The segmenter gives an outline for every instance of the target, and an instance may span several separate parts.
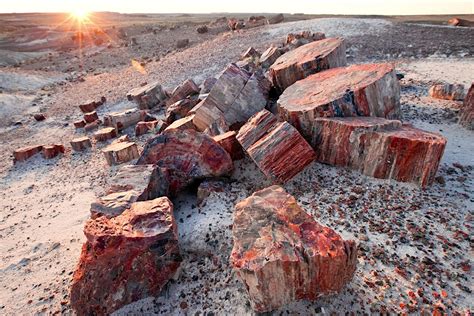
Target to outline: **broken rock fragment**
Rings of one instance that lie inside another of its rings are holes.
[[[179,119],[175,121],[167,127],[166,127],[165,131],[168,130],[175,130],[173,129],[180,130],[184,130],[191,129],[195,130],[197,128],[196,127],[193,122],[194,116],[194,114],[180,119]]]
[[[25,161],[37,154],[41,152],[43,148],[43,146],[39,145],[35,146],[30,146],[18,149],[13,152],[14,159],[14,163],[19,162]]]
[[[238,133],[234,131],[230,131],[213,137],[214,140],[226,150],[234,161],[237,160],[243,159],[245,155],[242,147],[238,141],[236,137]]]
[[[339,292],[352,278],[356,269],[357,257],[357,248],[354,240],[345,241],[333,230],[318,223],[298,205],[296,199],[278,186],[272,186],[257,192],[236,205],[234,214],[233,235],[234,244],[231,256],[231,263],[241,281],[245,284],[253,309],[258,312],[269,312],[297,300],[314,300],[321,296]]]
[[[76,129],[77,128],[83,128],[85,127],[87,123],[83,120],[79,120],[77,121],[76,121],[73,123]]]
[[[167,127],[167,124],[161,120],[155,120],[151,121],[144,121],[138,122],[135,128],[135,136],[139,136],[143,135],[147,133],[159,133]]]
[[[282,91],[297,81],[307,77],[318,72],[332,68],[346,66],[346,51],[344,39],[339,38],[329,38],[322,40],[313,42],[302,46],[296,49],[284,54],[276,60],[269,70],[271,79],[274,85]]]
[[[119,143],[113,143],[106,147],[102,151],[106,160],[109,165],[116,165],[131,161],[139,157],[138,146],[133,142],[121,142]]]
[[[397,181],[415,183],[421,186],[427,186],[433,182],[446,145],[446,139],[438,134],[423,131],[407,125],[402,125],[400,121],[386,119],[375,117],[349,117],[347,118],[317,118],[314,123],[315,128],[313,142],[317,161],[332,165],[349,167],[369,176],[385,179],[393,179]]]
[[[272,46],[267,49],[261,56],[259,61],[261,66],[265,69],[268,69],[281,55],[279,48],[275,47]]]
[[[315,122],[314,118],[323,117],[368,116],[375,116],[393,119],[400,118],[400,87],[393,66],[389,64],[364,64],[360,65],[353,65],[348,67],[331,69],[311,76],[297,82],[285,90],[278,100],[278,112],[281,119],[287,121],[297,128],[310,143],[314,143]]]
[[[42,154],[45,159],[51,159],[59,155],[60,154],[65,152],[65,147],[62,145],[58,144],[55,144],[51,145],[47,145],[43,146]]]
[[[114,138],[117,137],[117,130],[113,127],[105,127],[107,128],[103,128],[98,131],[94,133],[94,138],[99,142],[104,142],[106,141]]]
[[[147,113],[148,112],[134,108],[121,112],[116,112],[110,113],[104,117],[104,125],[111,127],[115,127],[119,131],[135,125],[140,121],[144,121],[147,117]]]
[[[288,181],[300,172],[315,159],[315,154],[311,147],[295,128],[286,122],[278,122],[275,116],[266,110],[264,110],[254,115],[238,132],[237,139],[248,154],[266,176],[276,183],[284,183]]]
[[[166,123],[170,124],[179,119],[186,117],[191,109],[193,109],[199,101],[198,99],[193,99],[185,98],[187,99],[180,100],[168,106],[166,110],[166,117],[165,119]]]
[[[462,108],[461,107],[460,123],[468,129],[473,130],[474,130],[474,83],[473,83],[470,88],[464,100]]]
[[[88,101],[78,106],[83,113],[87,113],[95,111],[97,108],[106,102],[106,98],[105,97],[101,97],[101,99],[97,101],[91,100]]]
[[[168,98],[168,94],[166,92],[158,82],[154,82],[141,87],[135,88],[128,92],[126,96],[129,101],[134,101],[137,105],[139,109],[144,110],[150,109],[156,106],[163,106]]]
[[[199,94],[200,90],[199,88],[193,80],[189,79],[188,79],[174,89],[170,97],[167,101],[168,106],[169,105],[174,104],[174,103],[179,101],[196,94]]]
[[[97,115],[96,111],[92,111],[84,114],[84,120],[86,123],[90,123],[94,122],[99,119],[98,115]]]
[[[91,141],[89,137],[80,137],[72,140],[70,143],[74,151],[83,151],[87,149],[88,148],[92,147]]]
[[[125,305],[144,298],[158,295],[166,284],[175,274],[182,260],[179,252],[177,228],[173,214],[173,206],[170,200],[164,196],[153,200],[133,203],[130,208],[120,215],[114,218],[101,217],[87,221],[83,230],[87,240],[83,246],[80,259],[72,280],[70,299],[71,305],[78,315],[107,315]]]
[[[439,99],[450,100],[463,100],[464,96],[464,85],[460,84],[435,84],[437,85],[433,85],[429,90],[429,93],[431,97]]]
[[[137,165],[152,164],[168,171],[167,178],[170,186],[169,191],[172,196],[193,182],[200,179],[224,176],[229,174],[233,168],[233,163],[231,158],[227,152],[209,136],[191,129],[185,130],[172,129],[166,130],[161,134],[149,140],[137,162]]]

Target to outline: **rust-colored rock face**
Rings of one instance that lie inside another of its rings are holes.
[[[450,100],[463,100],[464,96],[464,85],[460,84],[435,84],[429,89],[429,93],[431,97],[439,99]]]
[[[39,145],[37,146],[30,146],[18,149],[13,152],[14,159],[14,163],[19,162],[25,161],[32,157],[43,150],[43,146]]]
[[[305,78],[311,75],[324,70],[332,68],[345,66],[347,64],[346,57],[346,50],[344,40],[339,38],[330,38],[322,40],[316,41],[302,46],[285,54],[278,58],[270,68],[270,75],[272,83],[282,91],[297,81]]]
[[[355,65],[343,68],[332,69],[313,75],[292,85],[281,95],[278,101],[278,112],[281,119],[286,120],[298,129],[309,142],[314,138],[314,118],[323,117],[368,116],[374,116],[395,119],[400,117],[400,87],[393,67],[389,64],[365,64],[363,65]]]
[[[252,75],[234,64],[230,64],[219,77],[207,97],[199,106],[195,111],[195,116],[192,122],[197,126],[198,130],[203,131],[209,128],[215,123],[221,121],[227,125],[228,129],[233,126],[242,124],[251,116],[265,107],[267,102],[268,95],[270,88],[270,82],[265,78],[261,72],[257,72]]]
[[[402,125],[400,121],[371,117],[352,117],[350,118],[317,118],[315,124],[315,136],[312,142],[316,152],[316,160],[326,164],[349,167],[369,176],[386,179],[392,179],[403,182],[411,182],[423,186],[431,184],[435,176],[446,145],[446,139],[440,135],[423,131],[406,125]]]
[[[87,240],[83,247],[79,263],[73,276],[70,299],[71,305],[79,315],[107,315],[125,305],[143,298],[159,294],[165,284],[173,277],[181,262],[178,245],[177,227],[173,215],[173,207],[168,198],[164,197],[153,200],[135,203],[121,215],[112,219],[101,217],[87,221],[84,230]]]
[[[227,151],[230,155],[233,160],[238,160],[243,159],[245,155],[241,145],[240,144],[237,140],[236,137],[237,133],[234,131],[230,131],[223,134],[218,135],[213,137],[213,139]]]
[[[268,312],[279,308],[293,301],[305,299],[314,300],[320,296],[339,292],[352,278],[356,269],[357,249],[354,241],[345,241],[333,230],[318,223],[298,205],[294,197],[288,194],[280,186],[273,186],[255,193],[235,206],[233,233],[234,245],[231,255],[231,262],[235,270],[247,289],[252,307],[258,312]]]
[[[254,115],[240,130],[237,136],[237,139],[262,172],[269,178],[276,183],[285,183],[301,171],[315,159],[314,152],[311,147],[295,128],[286,122],[277,122],[276,117],[266,110],[264,110]]]
[[[206,178],[217,177],[227,175],[233,170],[233,163],[231,158],[227,151],[214,141],[210,136],[191,130],[181,130],[173,129],[164,131],[161,135],[156,136],[148,141],[137,163],[138,165],[147,164],[153,164],[168,171],[167,177],[169,185],[169,191],[172,196],[196,180]]]
[[[470,88],[464,100],[462,109],[461,110],[460,123],[467,128],[471,130],[474,130],[474,83],[473,83]]]

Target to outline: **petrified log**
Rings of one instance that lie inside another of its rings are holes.
[[[94,138],[99,142],[103,142],[111,139],[117,137],[117,130],[113,127],[105,127],[107,128],[103,128],[98,131],[94,133]]]
[[[138,148],[136,144],[132,142],[122,142],[118,143],[112,144],[103,149],[102,151],[106,160],[109,165],[115,165],[123,163],[130,161],[139,157]]]
[[[186,117],[189,111],[194,108],[199,101],[199,99],[193,99],[185,98],[187,99],[180,100],[174,103],[169,106],[168,107],[166,111],[166,116],[165,120],[167,124],[170,124],[179,119]]]
[[[266,110],[264,110],[254,115],[240,130],[236,138],[262,172],[273,181],[277,183],[285,183],[301,171],[314,160],[315,156],[313,149],[311,147],[295,128],[286,122],[277,122],[276,117]]]
[[[91,140],[88,138],[90,137],[80,137],[72,140],[70,143],[74,151],[83,151],[87,149],[88,148],[92,147]]]
[[[258,312],[269,312],[296,300],[314,300],[321,296],[339,292],[352,278],[356,269],[357,257],[357,248],[354,240],[345,241],[333,230],[318,223],[298,205],[295,198],[287,193],[280,186],[272,186],[257,192],[236,205],[234,214],[233,235],[234,245],[231,255],[231,264],[246,287],[253,309]]]
[[[315,149],[317,161],[332,165],[349,167],[369,176],[386,179],[392,179],[403,182],[412,182],[424,187],[432,183],[434,179],[446,145],[446,139],[440,135],[423,131],[403,124],[399,121],[373,117],[349,117],[347,118],[315,118],[313,145]]]
[[[79,120],[77,121],[76,121],[73,123],[76,129],[77,128],[84,128],[86,126],[86,122],[83,120]]]
[[[276,47],[271,46],[267,49],[261,56],[259,61],[261,66],[265,69],[268,69],[281,55],[281,54],[280,50]]]
[[[166,100],[168,99],[168,95],[166,92],[158,82],[154,82],[149,84],[142,87],[135,88],[128,92],[126,96],[129,101],[133,101],[137,104],[139,109],[144,110],[150,109],[156,106],[160,106],[165,105]]]
[[[105,97],[103,97],[98,101],[90,100],[78,106],[83,113],[87,113],[95,111],[96,109],[104,103],[105,103]]]
[[[464,100],[459,121],[464,126],[468,129],[474,130],[474,83],[472,83],[470,88]]]
[[[43,146],[42,153],[44,158],[47,159],[51,159],[57,156],[61,153],[63,153],[65,152],[65,148],[63,145],[59,144],[52,144],[54,145],[49,145]]]
[[[91,123],[87,123],[84,127],[84,128],[86,132],[90,132],[100,127],[101,121],[99,120],[97,120]]]
[[[169,105],[173,104],[190,96],[197,94],[199,94],[200,90],[193,80],[189,79],[188,79],[174,89],[166,103]]]
[[[43,150],[43,146],[39,145],[35,146],[30,146],[18,149],[13,152],[14,159],[14,163],[19,162],[25,161]]]
[[[270,76],[274,85],[282,91],[297,81],[316,73],[331,68],[346,66],[346,51],[344,39],[339,38],[329,38],[322,40],[316,41],[302,46],[285,54],[278,58],[274,64],[270,68]]]
[[[214,140],[226,150],[234,161],[237,160],[243,159],[245,155],[242,147],[236,138],[237,132],[233,131],[230,131],[223,134],[218,135],[213,137]]]
[[[84,120],[86,123],[90,123],[94,122],[99,119],[98,115],[97,115],[96,111],[92,111],[84,114]]]
[[[250,116],[263,109],[266,105],[271,84],[263,75],[260,71],[253,74],[253,75],[231,63],[220,76],[207,97],[199,106],[196,110],[193,122],[200,131],[204,131],[217,121],[224,120],[227,126],[232,130],[235,125],[237,128],[247,120]]]
[[[171,129],[173,130],[166,130],[161,134],[149,140],[136,164],[153,164],[168,171],[167,178],[170,185],[169,191],[172,196],[196,180],[227,175],[233,170],[233,163],[231,158],[227,151],[218,144],[210,137],[204,134],[191,129],[183,130]]]
[[[175,121],[167,127],[166,127],[165,131],[168,130],[175,130],[173,129],[180,130],[184,130],[191,129],[195,130],[197,128],[196,127],[193,122],[194,118],[194,115],[190,115],[181,119],[179,119]]]
[[[249,47],[245,53],[241,56],[241,60],[248,58],[251,58],[256,59],[260,58],[260,53],[253,48],[254,47]]]
[[[104,125],[117,128],[119,131],[125,129],[130,126],[135,125],[140,121],[144,121],[147,116],[147,112],[145,111],[134,108],[135,109],[131,109],[121,112],[116,112],[108,114],[104,118]]]
[[[217,79],[213,77],[209,77],[211,78],[206,78],[202,84],[200,86],[200,94],[205,94],[209,93],[217,81]]]
[[[364,116],[375,116],[396,119],[400,117],[400,87],[393,66],[389,64],[365,64],[363,65],[353,65],[348,67],[332,69],[316,74],[297,82],[284,91],[278,101],[278,112],[281,119],[286,120],[298,129],[309,142],[314,146],[314,118],[321,117]]]
[[[144,121],[138,122],[135,128],[135,134],[136,136],[140,136],[147,133],[159,133],[165,129],[168,125],[164,122],[161,120],[155,120],[153,121],[147,121],[149,122]]]
[[[154,200],[135,203],[121,215],[111,219],[104,217],[88,220],[85,225],[84,232],[88,241],[83,245],[81,256],[72,281],[70,297],[71,305],[78,315],[107,315],[125,305],[146,297],[158,295],[164,286],[175,274],[182,260],[179,252],[177,228],[173,215],[173,206],[170,200],[164,196]]]
[[[464,85],[460,84],[435,84],[429,89],[429,93],[431,97],[439,99],[450,100],[463,100],[464,96]]]

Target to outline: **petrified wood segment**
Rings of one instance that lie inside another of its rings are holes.
[[[166,110],[166,117],[165,119],[166,123],[170,124],[179,119],[183,118],[187,116],[189,111],[194,108],[199,101],[199,99],[191,99],[187,98],[187,99],[180,100],[170,105]]]
[[[199,88],[193,80],[188,79],[174,89],[166,103],[169,105],[173,104],[177,102],[195,94],[199,94],[200,90]]]
[[[59,144],[55,144],[51,145],[47,145],[43,146],[42,154],[45,159],[51,159],[59,155],[60,154],[65,152],[65,148],[63,145]]]
[[[431,97],[439,99],[450,100],[463,100],[464,96],[464,85],[460,84],[435,84],[437,85],[433,85],[429,90],[429,93]]]
[[[123,163],[130,161],[139,157],[138,148],[136,144],[132,142],[123,142],[119,143],[115,143],[108,146],[102,150],[103,153],[106,160],[109,165],[115,165]]]
[[[271,46],[267,49],[261,56],[259,61],[261,66],[265,69],[269,68],[281,55],[281,54],[280,50],[276,47]]]
[[[339,38],[330,38],[322,40],[316,41],[302,46],[279,57],[270,68],[270,76],[274,85],[282,91],[297,81],[307,77],[312,74],[331,68],[344,66],[347,64],[346,57],[346,50],[344,40]]]
[[[104,118],[104,125],[117,128],[119,130],[125,129],[130,126],[135,125],[140,121],[144,121],[147,116],[147,112],[142,110],[136,109],[131,109],[121,112],[116,112],[108,114]]]
[[[296,300],[314,300],[321,296],[339,292],[353,277],[357,261],[357,248],[354,241],[345,241],[333,230],[318,223],[298,205],[294,197],[288,194],[280,186],[273,186],[255,193],[235,206],[233,232],[234,245],[231,255],[231,262],[235,270],[247,289],[253,309],[258,312],[269,312]]]
[[[101,129],[100,130],[94,133],[94,138],[99,142],[103,142],[111,139],[116,137],[117,135],[117,130],[113,127],[109,127]]]
[[[166,130],[160,135],[148,141],[136,165],[147,164],[153,164],[168,171],[167,178],[170,185],[169,191],[172,196],[196,180],[227,175],[233,170],[233,163],[229,154],[209,136],[190,129],[184,130],[171,129],[173,130]]]
[[[393,119],[400,118],[400,87],[393,66],[389,64],[365,64],[363,65],[353,65],[348,67],[331,69],[311,76],[292,85],[281,95],[278,101],[278,112],[281,119],[286,120],[298,129],[308,141],[312,142],[315,118],[320,117],[367,116],[375,116]]]
[[[193,122],[195,116],[194,114],[177,120],[175,121],[167,127],[166,127],[165,131],[167,130],[171,130],[175,129],[180,130],[184,130],[191,129],[195,130],[197,128],[196,127]]]
[[[313,149],[311,147],[295,128],[286,122],[277,122],[275,116],[266,110],[263,110],[252,117],[240,130],[236,138],[262,172],[273,181],[279,183],[284,183],[291,179],[313,161],[315,157]]]
[[[128,92],[126,96],[129,101],[134,101],[137,105],[139,109],[144,110],[150,109],[156,106],[162,106],[168,98],[168,94],[166,92],[158,82],[154,82],[149,84],[142,87],[135,88]]]
[[[103,217],[89,220],[85,225],[84,232],[88,241],[83,245],[81,256],[72,281],[70,297],[71,305],[78,315],[107,315],[125,305],[143,298],[158,295],[164,286],[175,274],[182,260],[179,253],[177,227],[173,215],[173,206],[169,198],[163,197],[154,200],[135,203],[120,216],[110,219]]]
[[[80,137],[72,140],[70,143],[74,151],[83,151],[87,149],[88,148],[92,147],[91,140],[88,138],[90,137]]]
[[[96,111],[92,111],[84,114],[84,120],[86,123],[90,123],[94,122],[99,119],[98,115],[97,115]]]
[[[154,120],[152,121],[147,121],[149,122],[144,121],[138,122],[135,128],[135,136],[139,136],[143,135],[147,133],[159,133],[165,129],[168,125],[164,122],[161,120]]]
[[[18,149],[13,152],[14,159],[14,163],[19,162],[25,161],[27,160],[36,154],[41,152],[43,148],[43,146],[39,145],[35,146],[30,146]]]
[[[468,129],[474,130],[474,83],[473,83],[470,88],[464,100],[462,110],[461,108],[460,123]]]
[[[233,161],[234,160],[238,160],[243,159],[245,155],[244,154],[243,149],[239,142],[238,142],[236,138],[237,132],[233,131],[230,131],[223,134],[218,135],[213,137],[213,139],[227,151],[230,155]]]
[[[316,153],[317,160],[323,163],[339,166],[346,166],[356,170],[366,175],[378,178],[391,179],[403,182],[411,182],[423,186],[432,184],[446,145],[446,139],[440,135],[423,131],[403,124],[399,121],[373,117],[352,117],[350,118],[320,118],[316,119],[313,143]]]
[[[213,123],[223,121],[227,125],[228,129],[234,126],[239,126],[245,122],[250,116],[263,109],[266,105],[271,84],[263,75],[259,70],[252,75],[234,64],[230,64],[220,76],[207,97],[199,106],[195,111],[195,116],[193,121],[199,131],[203,131],[212,126]]]

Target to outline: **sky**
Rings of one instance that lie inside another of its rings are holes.
[[[125,13],[214,13],[223,12],[256,13],[290,13],[323,14],[375,14],[396,15],[419,14],[474,14],[474,0],[323,0],[220,0],[216,1],[206,0],[167,0],[163,1],[149,0],[0,0],[0,13],[23,12],[70,12],[78,9],[90,11],[109,11]]]

